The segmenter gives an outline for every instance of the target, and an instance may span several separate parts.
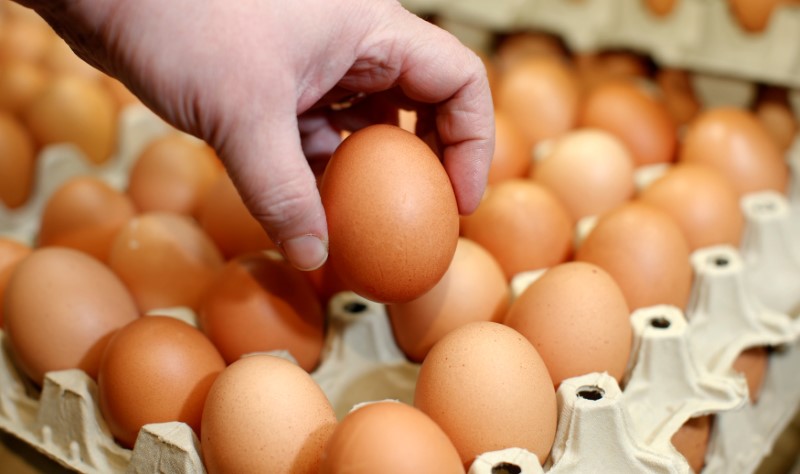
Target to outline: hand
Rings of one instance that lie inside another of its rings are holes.
[[[62,35],[79,55],[105,72],[122,80],[141,100],[171,124],[208,142],[219,154],[248,207],[291,262],[300,269],[311,270],[323,264],[327,256],[327,223],[309,161],[328,157],[340,142],[339,129],[355,129],[377,122],[396,122],[398,107],[417,109],[419,116],[418,135],[435,128],[442,147],[443,164],[450,177],[461,213],[472,213],[482,196],[493,148],[494,132],[492,104],[485,72],[480,59],[449,34],[406,11],[395,0],[208,0],[201,2],[186,0],[19,0],[38,11]],[[327,106],[356,94],[366,93],[360,102],[339,112]]]

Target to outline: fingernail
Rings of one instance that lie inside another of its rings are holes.
[[[305,235],[284,241],[280,246],[286,258],[292,265],[301,270],[307,271],[314,270],[322,266],[326,261],[328,254],[327,246],[322,240],[315,236],[311,235]]]

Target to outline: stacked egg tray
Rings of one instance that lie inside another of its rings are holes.
[[[608,472],[691,473],[688,463],[671,445],[672,435],[690,418],[713,414],[714,421],[703,473],[754,473],[791,420],[800,402],[800,318],[800,247],[793,236],[800,232],[800,139],[787,155],[794,183],[788,196],[770,192],[750,194],[741,200],[747,224],[741,247],[718,246],[701,249],[691,255],[694,277],[692,298],[685,311],[671,306],[644,307],[630,315],[635,341],[627,373],[621,384],[604,372],[564,380],[557,391],[559,420],[556,438],[549,460],[541,467],[535,454],[516,448],[482,454],[471,466],[470,473]],[[96,382],[79,370],[50,372],[41,388],[34,387],[16,368],[0,331],[0,428],[68,468],[87,473],[148,472],[205,473],[198,439],[189,426],[179,422],[145,425],[131,451],[116,444],[99,412]],[[311,374],[328,396],[339,419],[360,401],[391,399],[412,403],[419,365],[409,362],[394,341],[385,306],[346,292],[334,296],[328,308],[328,331],[321,364]],[[37,216],[50,193],[72,176],[92,174],[121,189],[126,185],[127,172],[142,146],[171,129],[144,108],[133,107],[121,114],[119,152],[104,166],[90,165],[72,145],[50,146],[41,152],[36,193],[26,206],[14,210],[0,209],[0,234],[34,243]],[[735,359],[745,348],[770,347],[768,370],[756,404],[750,402],[745,376],[730,369]],[[518,295],[543,272],[535,271],[517,275],[511,282],[512,295]],[[185,307],[159,310],[196,325],[195,315]],[[577,239],[592,226],[590,222],[578,226]],[[642,170],[651,180],[654,170]]]
[[[771,20],[764,30],[756,33],[745,31],[732,14],[727,0],[676,0],[673,10],[663,17],[653,13],[643,0],[473,0],[402,0],[405,7],[421,15],[434,16],[437,22],[457,35],[467,44],[479,50],[488,50],[494,34],[524,31],[539,31],[552,33],[562,38],[571,51],[586,52],[613,49],[629,49],[651,57],[660,65],[695,71],[701,89],[724,87],[735,90],[743,102],[755,93],[754,83],[781,85],[793,89],[800,89],[800,5],[778,5],[772,15]],[[800,99],[800,93],[795,92],[792,99],[797,103]]]

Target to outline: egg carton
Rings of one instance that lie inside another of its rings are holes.
[[[516,448],[487,453],[477,458],[470,469],[470,474],[505,472],[608,472],[689,473],[689,463],[670,445],[671,436],[691,417],[714,413],[717,420],[707,460],[707,472],[752,472],[800,402],[800,381],[793,375],[800,363],[797,319],[762,306],[748,284],[744,262],[736,248],[711,247],[692,254],[696,277],[693,300],[686,313],[670,305],[640,309],[631,315],[634,338],[633,356],[622,389],[615,379],[602,372],[564,380],[557,393],[559,420],[555,443],[547,464],[541,467],[535,454]],[[40,393],[18,372],[7,350],[3,350],[0,365],[0,427],[63,465],[81,472],[165,472],[188,473],[204,472],[198,439],[187,425],[179,422],[150,424],[142,428],[132,451],[116,445],[98,410],[96,383],[80,370],[49,372]],[[320,365],[311,373],[330,400],[339,419],[360,402],[391,398],[411,404],[419,365],[408,361],[394,341],[385,306],[347,292],[335,295],[329,306],[329,328]],[[729,369],[736,354],[752,345],[778,345],[783,349],[773,354],[758,405],[749,405],[745,377]],[[543,272],[520,273],[514,280],[514,294],[519,294]],[[186,308],[156,311],[196,324],[195,314]],[[714,338],[704,334],[714,327]]]
[[[467,44],[485,51],[491,44],[493,34],[533,30],[549,32],[560,36],[571,50],[581,52],[609,49],[629,49],[649,55],[660,64],[694,71],[714,77],[731,77],[746,81],[780,85],[793,89],[800,89],[800,7],[789,5],[777,6],[766,30],[753,34],[742,29],[730,11],[726,0],[680,0],[669,15],[661,17],[651,12],[642,0],[494,0],[402,0],[405,7],[421,15],[435,15],[440,24],[458,36]]]
[[[68,143],[52,144],[42,148],[35,160],[36,166],[31,194],[24,205],[11,209],[0,202],[0,236],[8,237],[33,246],[38,232],[39,218],[51,194],[69,179],[79,176],[95,176],[119,191],[126,188],[130,169],[145,146],[154,139],[175,130],[142,105],[137,104],[125,107],[119,114],[117,147],[114,153],[106,162],[99,164],[92,163],[76,145]]]

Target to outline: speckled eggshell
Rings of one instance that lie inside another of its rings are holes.
[[[369,403],[358,407],[345,416],[333,432],[324,452],[321,470],[321,474],[370,474],[379,472],[383,474],[398,474],[432,472],[447,474],[465,473],[457,450],[448,437],[437,424],[421,411],[403,403],[388,400]]]
[[[557,406],[554,386],[543,360],[527,339],[510,327],[495,322],[473,322],[452,331],[432,348],[421,367],[414,396],[414,405],[433,419],[453,441],[465,466],[469,466],[477,456],[486,452],[515,447],[526,449],[536,454],[542,464],[548,458],[555,436],[557,421]]]
[[[608,273],[598,266],[582,262],[568,262],[550,268],[515,300],[505,318],[504,323],[522,333],[535,347],[547,366],[554,384],[558,386],[564,379],[596,372],[606,372],[620,382],[624,375],[630,355],[633,335],[629,317],[630,313],[624,296],[618,285]]]
[[[327,215],[329,231],[329,258],[342,279],[356,292],[369,299],[381,302],[403,302],[419,296],[434,286],[446,271],[455,251],[459,229],[459,216],[454,192],[444,168],[432,150],[418,137],[396,126],[374,125],[350,134],[335,151],[323,177],[320,192]]]
[[[97,260],[77,250],[59,247],[36,249],[18,265],[7,286],[5,296],[4,324],[7,337],[16,360],[27,375],[40,386],[47,371],[77,368],[83,370],[92,378],[96,379],[103,350],[115,331],[138,318],[139,313],[133,300],[123,284],[110,270]]]
[[[128,448],[132,448],[140,429],[144,424],[177,421],[187,423],[198,435],[203,408],[207,394],[216,377],[225,367],[225,362],[212,344],[199,330],[180,320],[166,316],[145,316],[127,325],[116,332],[107,345],[102,357],[98,377],[98,389],[100,409],[112,433],[119,443]]]
[[[209,474],[226,473],[262,472],[291,474],[318,473],[323,450],[336,425],[336,419],[332,406],[316,382],[300,367],[284,359],[269,355],[259,354],[245,357],[227,367],[217,378],[208,394],[202,418],[201,441],[203,460]]]

